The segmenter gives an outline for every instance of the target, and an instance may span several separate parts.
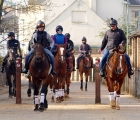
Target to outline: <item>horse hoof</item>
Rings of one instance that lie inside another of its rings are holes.
[[[13,95],[9,95],[9,98],[12,98]]]
[[[28,94],[28,97],[31,97],[31,94]]]
[[[87,91],[87,89],[84,90]]]
[[[44,111],[44,108],[39,108],[39,111],[42,112]]]
[[[56,103],[60,103],[61,102],[59,98],[56,98]]]
[[[114,109],[116,108],[116,105],[115,100],[111,100],[110,103],[111,108]]]
[[[40,109],[36,108],[35,107],[34,111],[38,111]]]
[[[120,110],[120,107],[118,106],[116,106],[116,110]]]
[[[62,101],[64,101],[64,97],[62,95],[60,99]]]

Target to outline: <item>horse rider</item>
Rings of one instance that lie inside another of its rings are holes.
[[[26,56],[25,61],[25,65],[23,71],[22,69],[22,73],[28,74],[27,73],[29,68],[29,64],[28,62],[30,57],[34,52],[34,47],[35,43],[40,43],[42,44],[44,48],[45,54],[48,54],[51,59],[51,63],[52,67],[51,74],[54,74],[52,75],[56,74],[55,70],[54,69],[54,58],[53,54],[47,49],[51,49],[53,47],[54,43],[54,42],[50,36],[45,30],[44,32],[45,27],[45,23],[44,22],[40,20],[41,21],[38,21],[36,28],[37,29],[33,34],[31,40],[30,40],[28,49],[30,50],[28,54]],[[48,46],[48,42],[50,46],[49,47],[50,48],[47,48]],[[31,47],[31,51],[30,49]]]
[[[56,34],[52,36],[52,37],[54,41],[54,44],[55,42],[53,49],[52,48],[53,52],[54,54],[56,50],[56,48],[57,46],[55,44],[67,44],[67,37],[66,39],[65,35],[62,34],[63,30],[63,27],[60,25],[59,24],[56,28]],[[66,50],[67,64],[67,70],[69,71],[71,69],[70,64],[70,55]]]
[[[65,35],[67,39],[67,44],[66,51],[69,53],[73,51],[74,49],[74,44],[72,40],[70,40],[70,35],[71,34],[67,33]],[[75,58],[73,54],[73,71],[77,71],[75,69]]]
[[[92,50],[91,47],[89,47],[91,46],[86,43],[87,41],[87,40],[84,36],[82,39],[82,43],[79,48],[79,50],[81,54],[78,56],[77,61],[77,65],[76,69],[79,69],[79,64],[80,60],[84,57],[84,53],[87,54],[90,52],[91,54]],[[91,60],[91,68],[93,68],[93,60],[91,57],[92,62]]]
[[[102,41],[101,48],[100,46],[99,52],[101,52],[106,46],[106,49],[103,56],[101,61],[100,64],[100,75],[103,77],[105,77],[105,71],[104,66],[106,61],[109,54],[109,51],[115,47],[113,46],[117,47],[121,47],[120,48],[126,45],[126,41],[127,41],[126,37],[123,31],[124,30],[119,29],[117,25],[118,25],[117,21],[115,19],[111,18],[110,23],[110,25],[111,29],[107,30]],[[127,62],[129,75],[133,75],[134,71],[133,73],[132,67],[131,65],[129,56],[126,53],[125,55]]]
[[[7,42],[7,49],[9,52],[9,49],[16,48],[18,51],[19,49],[19,57],[23,58],[22,57],[22,55],[20,46],[20,42],[19,41],[15,39],[15,33],[13,32],[9,32],[8,34],[8,38],[9,40]],[[4,66],[5,66],[7,62],[7,58],[9,57],[9,53],[7,51],[7,55],[4,57],[2,65],[1,72],[4,73]]]

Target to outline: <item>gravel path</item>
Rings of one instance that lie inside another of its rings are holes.
[[[93,82],[89,82],[88,85],[88,91],[82,91],[78,88],[80,88],[80,83],[78,82],[73,82],[71,83],[70,94],[70,98],[65,99],[65,101],[61,103],[59,103],[51,102],[51,96],[48,92],[48,97],[47,95],[49,105],[48,109],[43,112],[39,112],[39,111],[35,112],[33,111],[34,107],[33,100],[33,96],[29,98],[26,94],[27,88],[27,82],[26,80],[22,80],[22,104],[19,105],[15,104],[15,98],[8,98],[8,93],[7,95],[8,87],[6,87],[0,88],[0,120],[79,120],[130,120],[140,120],[139,115],[140,117],[140,100],[130,97],[132,96],[126,95],[122,95],[121,98],[121,110],[117,110],[113,109],[110,108],[109,103],[107,88],[103,85],[101,87],[101,104],[95,104],[95,85]]]

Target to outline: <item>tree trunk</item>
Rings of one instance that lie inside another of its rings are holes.
[[[2,12],[3,4],[4,0],[0,0],[0,25],[1,23]]]

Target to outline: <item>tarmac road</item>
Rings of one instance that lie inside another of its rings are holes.
[[[140,100],[139,100],[128,95],[121,95],[121,110],[110,109],[109,102],[108,94],[106,86],[102,85],[101,88],[101,104],[95,104],[95,83],[91,82],[88,83],[88,91],[82,91],[78,88],[80,88],[80,83],[78,82],[73,82],[71,83],[70,94],[70,98],[65,99],[65,101],[61,103],[59,103],[51,102],[51,96],[49,93],[47,97],[48,99],[48,105],[49,103],[48,109],[43,112],[39,112],[39,111],[34,112],[33,96],[31,97],[27,97],[26,92],[28,87],[27,86],[28,81],[24,78],[22,78],[22,104],[18,105],[19,104],[15,104],[16,100],[15,98],[8,98],[8,87],[0,87],[0,120],[140,120]]]

